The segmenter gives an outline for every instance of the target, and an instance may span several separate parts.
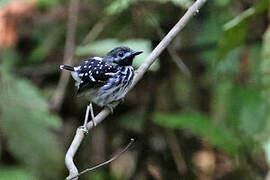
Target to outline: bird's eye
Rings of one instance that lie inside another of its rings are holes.
[[[123,57],[124,53],[123,52],[119,52],[118,56],[121,57]]]

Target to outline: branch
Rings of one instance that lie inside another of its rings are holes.
[[[135,74],[135,76],[132,85],[130,89],[132,89],[138,82],[143,76],[148,69],[153,63],[156,59],[164,50],[171,42],[178,33],[179,33],[192,17],[196,15],[199,11],[199,10],[207,0],[197,0],[187,11],[184,15],[177,23],[162,40],[151,53],[145,61],[138,69]],[[68,150],[67,154],[66,155],[66,165],[69,171],[69,178],[78,175],[78,171],[73,161],[74,154],[75,154],[78,148],[78,147],[83,139],[83,131],[79,129],[78,129],[71,145]],[[96,125],[100,123],[102,121],[110,114],[110,110],[108,108],[105,108],[95,117],[95,121]],[[91,120],[87,125],[88,130],[92,128],[93,124]]]
[[[172,47],[172,44],[167,47],[167,50],[172,59],[176,64],[178,67],[183,73],[185,75],[190,78],[191,77],[191,73],[187,66],[186,66],[182,60],[177,54],[175,49],[173,45]],[[158,26],[157,31],[157,32],[161,39],[162,38],[163,38],[165,34],[161,28],[161,27]]]
[[[67,30],[65,46],[63,61],[63,64],[67,64],[71,65],[72,64],[72,60],[74,53],[75,45],[75,36],[77,24],[79,7],[79,0],[70,0],[68,16]],[[54,94],[51,99],[50,108],[50,109],[58,111],[60,107],[62,104],[70,76],[69,73],[62,71],[57,87]]]
[[[71,180],[76,178],[83,174],[88,173],[86,172],[92,171],[98,168],[106,165],[119,158],[122,154],[126,152],[133,143],[134,141],[134,139],[132,138],[127,146],[117,154],[112,157],[112,158],[108,160],[93,167],[89,168],[86,169],[79,173],[75,176],[68,178],[67,179],[67,180]]]
[[[183,157],[183,153],[182,153],[179,145],[178,142],[176,135],[174,132],[168,129],[165,129],[165,137],[169,148],[173,156],[174,161],[176,165],[176,167],[179,173],[179,175],[184,174],[187,170],[187,166],[185,161]]]
[[[104,29],[109,22],[110,18],[106,16],[104,17],[94,25],[85,37],[81,44],[81,45],[85,45],[88,44],[96,39],[99,35]]]

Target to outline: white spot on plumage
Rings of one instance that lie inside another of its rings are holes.
[[[112,76],[116,74],[114,73],[105,73],[105,75],[107,75]]]
[[[83,74],[86,76],[89,74],[87,73]]]
[[[96,71],[96,74],[99,74],[99,71]]]
[[[87,68],[86,64],[84,67],[85,68]]]
[[[93,57],[93,59],[100,61],[103,59],[100,57]]]
[[[76,67],[74,67],[75,72],[76,71],[80,70],[80,66]]]
[[[92,75],[91,73],[90,76],[89,76],[92,81],[95,82],[96,81]]]
[[[74,80],[78,82],[76,83],[81,83],[82,82],[81,77],[80,79],[81,76],[77,73],[79,72],[73,71],[75,72],[71,72],[71,74]],[[79,76],[80,76],[80,77],[79,77]]]

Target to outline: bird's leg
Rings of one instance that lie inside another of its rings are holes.
[[[90,109],[90,105],[91,104],[87,105],[87,109],[86,112],[83,126],[81,127],[84,132],[87,133],[88,133],[87,125],[89,114]]]
[[[106,107],[109,109],[112,114],[113,114],[114,107],[112,106],[114,105],[108,104]]]
[[[92,121],[94,128],[96,126],[94,113],[93,110],[93,106],[91,101],[90,105],[90,109]]]
[[[114,109],[117,105],[119,101],[120,100],[115,100],[117,101],[113,101],[112,103],[106,105],[106,108],[107,106],[112,114],[113,114],[114,110]]]
[[[119,99],[119,102],[122,104],[124,102],[124,98],[120,98],[122,99]]]

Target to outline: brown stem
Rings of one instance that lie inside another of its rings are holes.
[[[64,54],[63,60],[63,64],[72,65],[72,61],[74,53],[75,45],[75,36],[77,24],[78,17],[79,5],[80,1],[78,0],[70,0],[68,16],[67,30]],[[53,96],[52,95],[51,101],[50,108],[55,111],[58,111],[62,104],[67,87],[70,75],[66,72],[62,70],[58,84]]]

